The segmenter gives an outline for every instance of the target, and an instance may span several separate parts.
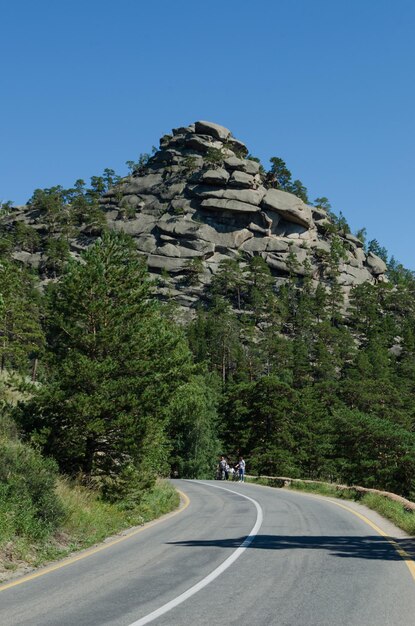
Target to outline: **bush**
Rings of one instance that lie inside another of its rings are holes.
[[[55,493],[56,473],[56,467],[54,462],[43,458],[37,451],[18,441],[13,441],[2,438],[0,444],[0,543],[16,536],[39,539],[48,535],[55,529],[62,518],[63,513],[60,501]]]

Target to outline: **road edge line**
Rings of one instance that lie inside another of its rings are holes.
[[[34,572],[18,578],[10,582],[6,582],[0,585],[0,593],[8,589],[30,581],[77,562],[104,550],[125,541],[138,534],[184,511],[190,505],[190,499],[185,493],[178,489],[175,490],[180,494],[181,501],[179,508],[160,517],[145,523],[145,524],[131,531],[123,531],[127,533],[105,543],[101,543],[97,546],[90,548],[85,548],[82,552],[71,557],[64,557],[64,559]]]
[[[299,490],[290,490],[286,489],[285,491],[298,494],[301,496],[309,497],[327,502],[340,507],[346,510],[359,518],[363,521],[379,534],[387,540],[393,547],[405,563],[407,566],[415,582],[415,562],[411,555],[402,548],[399,545],[395,539],[382,530],[377,524],[364,515],[341,503],[329,496],[323,496],[316,494],[312,494],[307,492],[303,492]],[[253,483],[248,484],[258,487],[264,487],[268,489],[275,489],[275,487],[271,487],[267,485],[260,485]]]

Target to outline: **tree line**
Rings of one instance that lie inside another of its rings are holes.
[[[58,187],[34,192],[28,207],[42,212],[48,229],[41,244],[56,248],[50,262],[52,280],[41,293],[35,273],[11,261],[10,252],[17,245],[35,248],[40,245],[25,225],[4,233],[0,259],[0,371],[20,374],[30,392],[17,408],[10,409],[2,386],[2,414],[11,413],[23,440],[54,460],[62,473],[93,482],[107,499],[136,501],[158,476],[173,473],[188,477],[212,477],[218,453],[245,456],[249,472],[339,481],[392,490],[407,496],[415,496],[415,410],[413,401],[415,381],[415,282],[413,274],[391,258],[388,263],[390,282],[354,287],[346,312],[338,277],[342,252],[340,239],[335,235],[326,261],[331,279],[313,288],[310,270],[298,277],[294,257],[289,259],[289,280],[278,289],[263,258],[231,259],[223,262],[192,322],[185,326],[176,324],[174,308],[158,302],[143,259],[138,256],[130,237],[106,232],[98,204],[100,194],[119,180],[111,169],[105,176],[92,180],[89,188],[79,180],[71,191]],[[59,247],[78,222],[101,237],[75,262]],[[269,183],[293,192],[290,174],[277,159],[269,174]],[[368,245],[375,253],[388,256],[374,239]],[[348,228],[341,216],[335,226],[339,230]],[[329,211],[324,197],[317,202]]]

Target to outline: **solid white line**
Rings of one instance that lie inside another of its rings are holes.
[[[143,626],[147,624],[176,607],[189,598],[208,585],[219,576],[235,562],[252,542],[254,538],[257,534],[262,524],[263,518],[263,512],[258,502],[252,498],[246,495],[236,491],[215,485],[212,485],[198,481],[194,481],[209,487],[221,489],[238,495],[250,501],[255,505],[257,512],[257,516],[255,524],[249,534],[238,548],[220,565],[208,575],[200,581],[191,587],[186,591],[154,611],[134,622],[129,626]]]

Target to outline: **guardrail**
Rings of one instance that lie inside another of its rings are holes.
[[[382,496],[386,498],[402,504],[403,508],[408,511],[415,512],[415,503],[408,500],[394,493],[375,489],[360,487],[362,486],[351,486],[326,482],[322,481],[306,479],[298,479],[287,477],[280,477],[260,475],[256,476],[252,475],[246,475],[246,477],[256,479],[261,478],[273,481],[280,487],[288,487],[292,483],[300,483],[325,485],[334,488],[339,491],[350,491],[352,490],[358,493],[371,493]]]

